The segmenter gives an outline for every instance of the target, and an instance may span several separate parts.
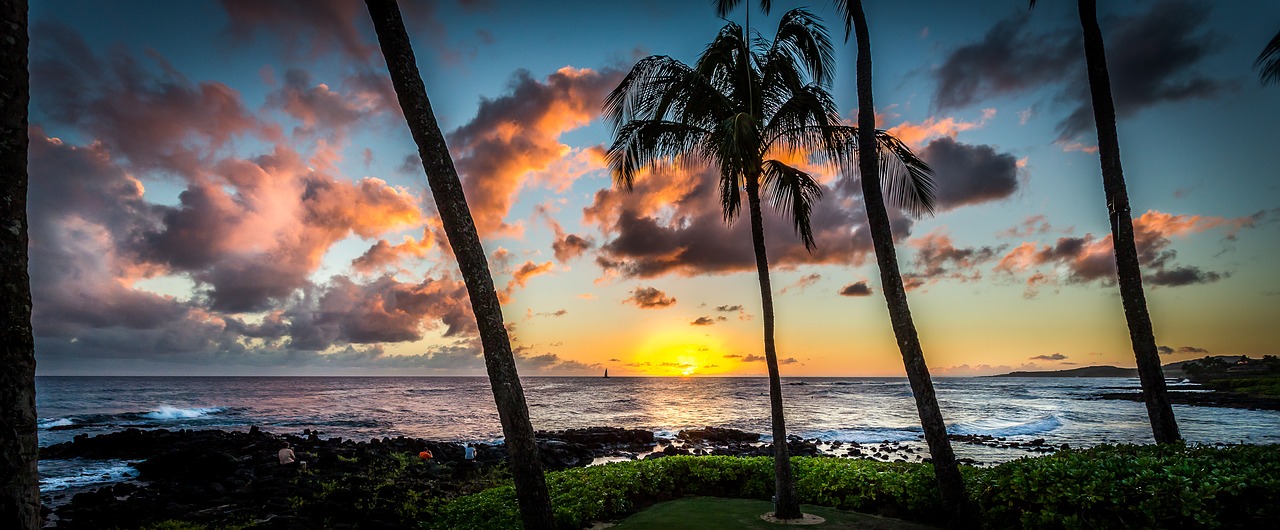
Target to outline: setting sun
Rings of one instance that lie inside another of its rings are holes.
[[[682,376],[707,375],[728,372],[730,367],[725,366],[723,340],[716,335],[682,330],[668,330],[651,335],[633,351],[625,366],[628,370],[651,376]]]

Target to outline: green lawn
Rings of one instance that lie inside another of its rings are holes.
[[[713,529],[724,528],[737,530],[764,529],[776,530],[791,527],[764,521],[759,517],[764,513],[773,511],[772,503],[762,500],[734,499],[711,497],[689,497],[655,505],[623,520],[613,527],[619,530],[670,529]],[[923,530],[936,528],[922,524],[810,505],[802,505],[803,513],[817,515],[826,519],[824,523],[793,527],[798,529]]]

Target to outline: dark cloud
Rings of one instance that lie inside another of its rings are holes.
[[[989,145],[972,145],[956,142],[952,137],[942,137],[932,141],[918,153],[935,170],[936,198],[938,208],[945,210],[1007,198],[1018,190],[1017,169],[1017,159],[1009,153],[998,153]]]
[[[1040,355],[1029,358],[1032,360],[1057,361],[1061,361],[1067,359],[1067,356],[1060,353],[1055,353],[1048,355]]]
[[[743,310],[743,305],[720,305],[722,306],[717,306],[716,310],[722,312],[738,312]]]
[[[944,279],[954,280],[963,282],[980,280],[982,276],[979,267],[998,258],[1006,247],[982,247],[956,248],[946,234],[939,230],[930,233],[913,240],[909,244],[916,249],[912,264],[914,268],[902,275],[908,289],[919,287]]]
[[[1215,228],[1225,228],[1227,241],[1233,239],[1239,231],[1255,227],[1266,218],[1266,211],[1239,218],[1210,217],[1195,215],[1176,215],[1155,211],[1149,211],[1133,220],[1135,244],[1140,262],[1145,273],[1144,280],[1153,286],[1168,287],[1215,282],[1227,274],[1176,264],[1177,253],[1172,247],[1172,236],[1182,236]],[[1098,238],[1089,233],[1081,237],[1059,237],[1055,244],[1039,246],[1030,242],[1023,243],[1001,258],[995,271],[1012,274],[1033,269],[1041,265],[1054,264],[1063,266],[1066,271],[1066,281],[1073,283],[1085,283],[1097,281],[1111,286],[1116,280],[1116,269],[1111,234]],[[1034,296],[1034,288],[1040,284],[1051,283],[1052,279],[1037,272],[1029,278],[1029,293]]]
[[[360,61],[368,61],[377,50],[374,40],[365,37],[356,25],[357,21],[368,20],[368,15],[362,3],[343,0],[279,0],[268,2],[249,0],[220,0],[228,16],[228,25],[224,32],[235,42],[248,43],[259,31],[279,41],[288,56],[315,58],[335,50]]]
[[[54,123],[78,128],[94,139],[104,143],[113,156],[138,171],[161,170],[187,176],[196,176],[218,150],[236,137],[250,134],[269,139],[279,133],[255,118],[242,102],[238,92],[222,83],[210,81],[195,83],[180,74],[157,53],[150,52],[154,68],[141,64],[123,47],[110,48],[99,57],[74,30],[57,24],[37,23],[32,28],[31,72],[32,106]]]
[[[838,294],[842,296],[856,297],[869,296],[873,293],[866,280],[856,282],[846,285],[839,290]]]
[[[418,284],[402,283],[387,275],[366,284],[358,284],[345,276],[335,276],[324,286],[305,297],[283,314],[289,321],[290,348],[306,350],[322,350],[335,343],[360,344],[415,341],[422,338],[424,332],[443,324],[445,337],[475,336],[476,326],[465,287],[461,281],[427,279]]]
[[[1069,142],[1093,130],[1092,107],[1084,65],[1083,48],[1078,27],[1073,24],[1068,28],[1045,34],[1034,34],[1027,29],[1029,14],[1020,13],[996,23],[980,41],[954,49],[933,73],[938,82],[933,101],[940,111],[961,108],[995,97],[1023,93],[1046,85],[1058,87],[1057,101],[1066,101],[1075,108],[1058,125],[1060,142]],[[1226,83],[1208,78],[1195,71],[1196,64],[1217,48],[1218,39],[1204,28],[1209,9],[1207,4],[1175,0],[1152,3],[1149,10],[1139,14],[1103,20],[1112,93],[1118,116],[1124,117],[1160,103],[1213,96],[1226,87]]]
[[[308,72],[298,69],[290,69],[285,72],[283,86],[267,95],[267,107],[281,110],[301,123],[293,130],[296,136],[320,136],[335,142],[341,141],[346,130],[362,119],[383,111],[392,110],[399,116],[398,104],[389,88],[380,82],[383,76],[372,78],[357,76],[348,79],[346,92],[333,89],[327,84],[314,81]],[[369,151],[366,156],[371,158],[373,152]]]
[[[762,362],[767,359],[763,356],[751,354],[748,354],[742,358],[742,362]]]
[[[650,278],[670,274],[691,276],[755,271],[755,262],[749,221],[743,217],[726,227],[719,200],[719,172],[705,167],[673,168],[638,178],[631,192],[612,188],[598,191],[592,205],[584,209],[584,218],[596,225],[607,238],[600,248],[597,261],[607,275],[641,278]],[[852,190],[854,186],[824,187],[825,197],[815,205],[810,218],[817,247],[810,253],[797,237],[790,222],[772,208],[764,213],[763,222],[769,260],[773,266],[785,269],[804,264],[863,264],[872,251],[870,237],[857,199],[845,194],[845,189]],[[900,238],[910,234],[911,221],[894,211],[890,218],[895,237]]]
[[[1182,286],[1196,284],[1211,283],[1223,278],[1222,274],[1211,271],[1205,271],[1197,267],[1186,266],[1165,270],[1158,270],[1154,273],[1144,276],[1144,281],[1156,286]]]
[[[792,357],[780,359],[778,361],[779,365],[783,365],[794,364],[800,362],[796,358]]]
[[[713,318],[705,316],[702,316],[690,322],[690,325],[697,326],[706,326],[713,325],[717,320]]]
[[[941,110],[952,110],[979,103],[991,97],[1025,91],[1059,79],[1065,72],[1079,69],[1081,48],[1077,31],[1066,31],[1048,35],[1029,35],[1026,30],[1031,15],[1020,11],[1015,15],[999,21],[978,42],[961,46],[950,52],[942,64],[932,72],[938,84],[933,103]]]
[[[1158,347],[1158,353],[1162,355],[1175,354],[1173,353],[1186,354],[1205,354],[1212,353],[1208,350],[1203,348],[1192,346],[1182,346],[1175,349],[1175,348],[1168,346],[1162,345]]]
[[[552,247],[554,255],[559,262],[564,263],[576,258],[588,250],[594,247],[594,240],[573,234],[566,233],[561,224],[551,215],[551,211],[545,205],[538,205],[535,209],[536,214],[542,216],[547,225],[552,229],[554,236]]]
[[[652,287],[638,287],[632,291],[632,295],[623,301],[625,303],[631,303],[642,309],[660,309],[668,307],[675,304],[677,300],[673,297],[667,296],[664,292]]]
[[[575,234],[565,234],[561,238],[558,234],[556,239],[552,244],[553,251],[557,260],[564,262],[571,260],[577,257],[594,246],[594,242],[590,239],[584,238]]]

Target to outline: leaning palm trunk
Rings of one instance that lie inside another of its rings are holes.
[[[963,513],[967,500],[963,483],[947,433],[909,307],[898,265],[887,211],[880,183],[880,151],[876,136],[872,85],[871,56],[868,29],[860,0],[854,0],[848,5],[855,30],[858,52],[857,57],[858,131],[859,143],[858,160],[865,205],[870,232],[880,272],[882,286],[893,328],[916,403],[930,453],[944,506],[953,517],[953,522],[963,524]]]
[[[1083,33],[1088,75],[1098,139],[1100,163],[1112,234],[1119,288],[1136,360],[1145,403],[1156,443],[1173,443],[1181,439],[1168,396],[1151,321],[1147,308],[1134,236],[1129,199],[1122,171],[1114,106],[1111,95],[1102,34],[1097,21],[1095,0],[1080,0],[1078,4]]]
[[[775,477],[775,517],[779,519],[797,519],[802,517],[792,474],[782,398],[779,367],[776,350],[774,332],[775,320],[763,228],[759,187],[759,176],[747,179],[746,183],[753,247],[760,287],[764,333],[764,349],[768,373],[771,417],[771,431],[773,438]]]
[[[394,0],[366,0],[399,102],[419,151],[431,191],[439,212],[450,246],[457,258],[477,322],[488,374],[504,434],[524,528],[542,530],[555,528],[550,499],[538,453],[525,399],[495,289],[485,256],[456,171],[430,105],[398,7]]]
[[[27,0],[2,0],[0,4],[0,27],[5,28],[5,39],[0,40],[0,227],[0,305],[0,408],[0,528],[34,530],[41,526],[37,463],[37,419],[35,405],[35,361],[31,317],[32,302],[28,272],[27,173],[29,81],[27,62],[28,40]]]

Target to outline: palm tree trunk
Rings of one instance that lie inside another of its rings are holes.
[[[457,173],[434,115],[397,5],[395,0],[366,0],[397,96],[424,165],[426,176],[451,248],[458,260],[477,322],[488,374],[502,426],[524,527],[529,530],[552,530],[554,526],[551,504],[524,395],[496,293],[483,248],[476,231]]]
[[[872,88],[872,68],[869,32],[860,0],[851,0],[857,43],[857,78],[859,142],[858,158],[865,206],[884,293],[893,328],[916,403],[930,453],[944,506],[952,516],[953,524],[963,524],[967,499],[962,479],[953,452],[912,318],[897,262],[887,210],[883,198],[879,176],[879,152],[876,134]]]
[[[28,6],[26,0],[0,0],[0,25],[6,38],[0,40],[0,227],[0,304],[0,374],[0,527],[33,530],[41,527],[41,511],[38,484],[37,455],[37,418],[35,404],[35,360],[31,318],[32,301],[28,271],[27,175],[29,82],[28,65]]]
[[[769,380],[769,390],[775,465],[775,517],[779,519],[797,519],[802,517],[793,480],[785,423],[779,371],[774,334],[775,321],[767,258],[765,247],[759,188],[759,173],[748,178],[746,184],[750,214],[751,229],[762,302],[762,313],[764,328],[764,348]]]
[[[1102,34],[1097,21],[1095,0],[1080,0],[1078,4],[1083,33],[1088,74],[1097,132],[1101,170],[1107,202],[1118,274],[1118,284],[1136,360],[1145,403],[1156,443],[1173,443],[1182,439],[1169,401],[1150,316],[1147,309],[1134,237],[1130,206],[1121,164],[1115,111],[1111,95]]]

